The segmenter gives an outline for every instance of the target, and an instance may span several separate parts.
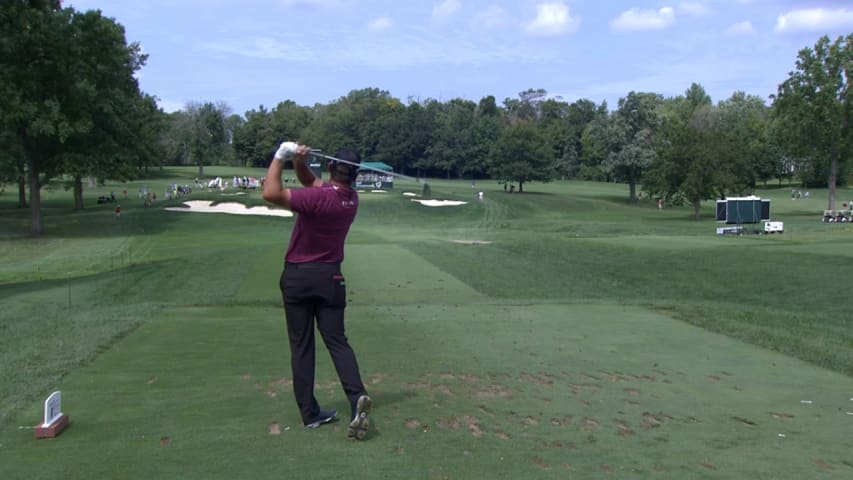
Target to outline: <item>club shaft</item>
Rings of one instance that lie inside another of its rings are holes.
[[[332,161],[339,162],[357,167],[361,170],[369,170],[384,174],[406,179],[415,182],[420,182],[420,180],[409,176],[391,171],[381,169],[341,159],[312,150],[311,155]]]

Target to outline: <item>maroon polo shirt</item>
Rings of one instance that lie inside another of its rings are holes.
[[[358,205],[358,195],[354,189],[325,182],[321,186],[295,189],[291,190],[291,209],[297,216],[285,258],[286,263],[309,263],[314,262],[331,263],[342,262],[344,257],[344,242],[349,229],[356,216]]]

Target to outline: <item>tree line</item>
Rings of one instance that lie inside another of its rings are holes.
[[[75,208],[82,208],[82,183],[85,178],[127,180],[143,176],[149,168],[170,165],[195,165],[203,178],[205,165],[266,166],[281,140],[294,140],[331,152],[344,145],[358,149],[366,160],[386,162],[399,172],[412,176],[495,180],[515,184],[522,193],[526,183],[568,179],[620,182],[628,185],[627,200],[636,201],[641,191],[670,203],[691,205],[698,219],[701,201],[752,192],[759,183],[785,180],[829,188],[828,209],[834,209],[836,185],[844,185],[851,170],[851,95],[848,84],[853,67],[853,34],[833,40],[826,36],[799,52],[794,69],[767,101],[740,91],[715,104],[700,84],[691,84],[682,95],[668,97],[652,92],[628,92],[614,108],[585,99],[568,102],[531,88],[501,102],[489,95],[479,100],[398,99],[377,88],[357,89],[327,104],[304,106],[287,99],[269,110],[262,105],[238,116],[225,103],[188,103],[182,111],[166,114],[156,106],[156,99],[140,91],[133,74],[147,61],[138,44],[126,42],[122,26],[94,11],[80,13],[49,0],[9,0],[0,6],[3,41],[0,45],[0,104],[5,112],[0,127],[0,182],[18,183],[20,205],[33,210],[32,232],[40,234],[39,187],[59,178],[75,193]]]

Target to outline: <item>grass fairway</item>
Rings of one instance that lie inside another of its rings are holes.
[[[789,200],[785,189],[767,191],[787,229],[782,236],[715,237],[713,220],[691,221],[689,211],[623,203],[624,186],[581,184],[530,185],[530,193],[509,195],[487,185],[485,201],[476,202],[469,183],[435,182],[434,196],[472,201],[464,207],[422,208],[397,192],[366,195],[347,248],[348,330],[374,403],[375,429],[364,443],[346,441],[343,420],[311,432],[301,427],[290,387],[289,355],[277,281],[292,219],[167,212],[124,204],[120,221],[104,205],[71,214],[62,195],[47,203],[48,235],[36,241],[15,231],[27,218],[1,198],[0,355],[0,478],[450,478],[846,478],[853,475],[853,337],[849,302],[836,302],[853,276],[853,231],[845,225],[820,225],[818,192],[810,205]],[[35,440],[31,430],[17,428],[39,422],[42,399],[55,388],[63,391],[63,408],[73,423],[57,440]],[[349,411],[327,354],[318,346],[317,397],[324,406]],[[227,201],[213,192],[192,196]],[[257,193],[240,201],[258,205]]]

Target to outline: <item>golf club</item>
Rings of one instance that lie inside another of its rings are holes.
[[[427,182],[421,182],[421,179],[402,174],[349,161],[325,154],[319,149],[310,149],[310,155],[315,157],[346,164],[357,167],[361,170],[369,170],[388,175],[409,180],[418,183],[423,183],[423,192],[422,196],[425,198],[431,198],[431,188]],[[295,155],[298,147],[297,142],[287,141],[281,144],[278,150],[275,154],[275,158],[285,161],[291,161]]]
[[[319,150],[313,149],[309,152],[313,156],[323,158],[330,161],[338,162],[358,167],[361,170],[369,170],[402,178],[419,183],[422,181],[420,179],[402,174],[365,165],[341,159],[323,153]]]

